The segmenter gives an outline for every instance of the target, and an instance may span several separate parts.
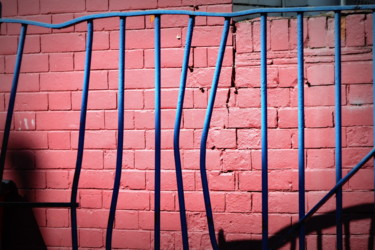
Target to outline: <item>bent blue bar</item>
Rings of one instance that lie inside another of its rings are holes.
[[[338,11],[336,11],[334,20],[335,24],[335,151],[336,173],[336,183],[340,181],[342,177],[342,132],[341,97],[341,13]],[[336,226],[337,248],[339,250],[341,250],[343,246],[342,245],[342,189],[338,188],[336,195]]]
[[[304,45],[303,41],[304,37],[303,30],[303,13],[299,12],[297,15],[297,32],[298,68],[298,156],[299,196],[299,220],[305,215],[305,136],[304,131],[305,127],[304,100]],[[305,249],[305,229],[304,225],[302,225],[299,232],[299,249]]]
[[[154,195],[155,201],[154,210],[154,250],[160,250],[160,199],[161,177],[161,65],[160,50],[161,46],[160,41],[160,15],[156,15],[154,21],[155,57],[155,185]]]
[[[264,250],[268,249],[268,152],[267,113],[267,14],[261,14],[260,25],[260,36],[261,71],[261,131],[261,135],[262,173],[262,249]]]
[[[189,18],[187,33],[186,36],[186,42],[184,51],[184,55],[180,82],[180,86],[177,107],[175,123],[174,128],[174,154],[176,173],[180,214],[181,227],[183,248],[185,250],[189,249],[188,234],[186,218],[186,214],[183,182],[180,151],[180,129],[181,125],[183,104],[184,102],[186,84],[189,61],[193,31],[195,21],[195,17],[191,16]]]
[[[201,140],[200,149],[200,170],[204,200],[206,212],[209,234],[211,244],[214,250],[218,250],[218,245],[216,240],[215,233],[214,223],[209,192],[208,182],[207,178],[206,167],[206,146],[212,113],[216,95],[224,54],[229,30],[230,22],[230,18],[225,18],[220,45],[213,78],[211,87],[210,94],[205,117]]]
[[[120,18],[119,41],[119,56],[118,85],[118,142],[117,149],[116,166],[116,170],[113,190],[107,229],[106,236],[106,249],[108,250],[112,249],[112,234],[115,216],[118,198],[121,178],[122,164],[123,152],[124,130],[124,91],[125,51],[125,35],[126,19],[123,17]]]
[[[92,54],[93,32],[93,20],[88,20],[87,25],[86,51],[84,71],[84,76],[82,94],[79,131],[78,146],[76,165],[72,186],[71,201],[72,204],[77,202],[77,196],[79,180],[82,164],[84,148],[85,131],[88,96],[90,78],[91,58]],[[71,210],[72,241],[72,247],[74,250],[78,250],[78,239],[77,218],[77,214],[76,207],[72,207]]]
[[[14,68],[12,84],[10,95],[8,108],[5,125],[3,138],[0,159],[0,182],[3,178],[3,174],[5,166],[5,162],[10,132],[13,114],[16,96],[19,78],[20,71],[22,60],[23,52],[25,41],[27,30],[27,25],[23,24],[21,27],[18,46],[16,60]]]

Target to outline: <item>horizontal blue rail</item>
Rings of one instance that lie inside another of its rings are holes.
[[[196,16],[220,17],[224,19],[222,34],[203,127],[200,148],[200,172],[210,241],[213,249],[219,249],[216,237],[206,170],[206,151],[208,134],[226,46],[230,26],[231,18],[256,14],[260,14],[261,66],[260,78],[261,82],[261,134],[262,168],[262,249],[269,249],[268,234],[268,170],[267,79],[267,16],[271,13],[280,13],[293,12],[297,13],[298,91],[298,158],[299,180],[299,243],[300,249],[305,248],[305,233],[303,224],[309,218],[330,198],[336,194],[337,217],[337,249],[342,249],[342,187],[375,153],[374,149],[342,179],[341,104],[341,59],[340,20],[342,11],[355,10],[374,11],[375,5],[364,6],[335,6],[313,7],[278,8],[255,9],[232,13],[215,13],[178,10],[151,10],[145,11],[104,13],[84,16],[59,24],[51,24],[27,20],[0,18],[0,23],[18,23],[22,25],[20,35],[6,122],[0,159],[0,178],[3,174],[8,142],[22,59],[23,50],[28,25],[54,29],[65,28],[83,22],[87,22],[86,58],[85,62],[77,157],[70,202],[32,203],[0,202],[0,206],[61,207],[71,208],[72,240],[72,249],[78,249],[77,206],[77,196],[84,149],[85,130],[87,106],[89,88],[92,47],[94,36],[93,27],[95,19],[112,17],[118,17],[120,22],[119,49],[118,114],[118,141],[115,176],[106,237],[106,249],[112,249],[112,234],[119,191],[122,167],[122,157],[124,138],[124,115],[125,61],[125,22],[127,17],[150,15],[155,15],[154,27],[155,47],[155,174],[154,249],[160,249],[160,231],[161,147],[161,20],[163,15],[185,15],[189,18],[180,84],[174,131],[174,150],[183,250],[189,249],[189,243],[183,186],[183,177],[179,143],[180,131],[191,44]],[[305,127],[304,100],[304,81],[303,16],[305,12],[321,12],[332,10],[335,14],[335,123],[336,135],[335,139],[336,151],[336,184],[306,215],[305,210],[305,158],[304,131]]]

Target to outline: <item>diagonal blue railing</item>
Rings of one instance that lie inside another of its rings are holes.
[[[337,6],[257,9],[233,13],[214,13],[177,10],[155,10],[131,12],[118,12],[97,14],[80,17],[60,24],[49,24],[27,20],[0,18],[0,23],[16,23],[21,24],[21,29],[6,119],[0,158],[0,177],[3,178],[7,149],[22,60],[23,50],[27,32],[27,27],[31,25],[54,29],[61,29],[83,22],[87,22],[86,58],[85,62],[80,120],[77,157],[70,202],[0,202],[0,206],[60,207],[66,207],[71,209],[72,249],[78,249],[78,234],[76,210],[78,206],[77,195],[84,150],[85,130],[92,48],[94,19],[118,17],[120,22],[118,75],[118,137],[115,176],[106,236],[106,249],[112,249],[112,234],[121,178],[123,145],[124,141],[124,115],[125,61],[125,25],[127,17],[150,15],[155,16],[154,22],[155,42],[155,174],[154,249],[160,249],[160,226],[161,144],[161,62],[160,48],[161,30],[160,21],[163,15],[184,15],[189,17],[181,76],[174,131],[174,151],[182,236],[183,249],[189,249],[188,232],[187,226],[180,151],[180,131],[191,44],[196,16],[220,17],[224,19],[222,35],[203,127],[200,148],[200,170],[210,241],[214,250],[219,248],[216,238],[206,170],[206,146],[211,120],[230,24],[232,18],[254,14],[260,14],[261,60],[261,119],[262,179],[262,249],[269,249],[268,214],[268,165],[267,112],[267,15],[271,13],[279,13],[292,12],[297,13],[298,111],[298,158],[299,180],[299,221],[290,233],[295,230],[299,230],[299,245],[301,250],[305,248],[305,236],[304,223],[323,205],[334,195],[336,195],[337,249],[342,249],[342,186],[367,162],[375,155],[374,147],[346,176],[342,177],[341,106],[341,28],[340,23],[342,10],[375,10],[375,4],[364,6]],[[305,178],[304,109],[304,60],[303,31],[304,21],[303,17],[305,12],[321,12],[324,11],[333,11],[335,24],[335,105],[336,185],[309,211],[305,213]],[[375,40],[375,18],[373,18],[373,40]],[[375,50],[373,50],[373,60],[375,60]],[[373,74],[375,71],[375,64],[373,64]]]

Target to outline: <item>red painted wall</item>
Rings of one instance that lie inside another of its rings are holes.
[[[80,24],[73,27],[57,30],[29,27],[13,122],[5,178],[14,180],[20,188],[19,192],[29,201],[69,201],[75,163],[83,70],[86,25]],[[259,19],[233,24],[229,37],[208,141],[207,166],[216,231],[223,230],[226,241],[247,240],[249,244],[256,244],[261,237],[260,89]],[[153,136],[154,118],[153,23],[150,16],[128,18],[126,38],[125,143],[123,173],[112,247],[122,249],[148,249],[153,247]],[[103,248],[114,175],[117,128],[117,80],[118,18],[109,18],[94,21],[94,43],[84,161],[80,184],[78,217],[80,249]],[[270,235],[296,222],[298,217],[297,126],[297,94],[296,19],[273,18],[268,21],[269,173]],[[310,209],[335,184],[334,131],[334,89],[333,18],[328,16],[305,18],[306,192],[306,209]],[[201,131],[222,28],[222,18],[197,17],[193,40],[181,136],[184,182],[191,248],[210,249],[199,172],[199,147]],[[342,102],[343,106],[343,174],[347,173],[373,146],[372,131],[372,63],[371,14],[345,15],[342,20],[343,70]],[[162,23],[162,205],[162,249],[181,249],[181,241],[173,153],[173,128],[187,21],[185,16],[162,16]],[[92,0],[59,1],[55,0],[4,0],[2,16],[23,18],[50,23],[59,23],[84,15],[102,12],[161,8],[227,12],[231,10],[231,0],[192,1],[149,0],[145,1]],[[70,217],[68,209],[39,208],[32,211],[48,249],[70,249]],[[2,24],[0,31],[0,101],[1,129],[5,118],[20,25]],[[344,186],[344,208],[374,203],[372,164],[367,165]],[[350,215],[350,241],[352,249],[366,249],[370,232],[370,213],[363,206]],[[314,249],[322,242],[325,249],[333,249],[335,245],[335,226],[331,224],[322,229],[322,240],[318,237],[319,226],[315,225],[307,237],[308,247]],[[336,209],[333,199],[318,211],[320,215]]]

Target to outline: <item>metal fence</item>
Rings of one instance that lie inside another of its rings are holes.
[[[118,17],[120,24],[118,74],[118,140],[116,166],[116,170],[106,236],[106,249],[112,249],[112,233],[120,185],[124,136],[124,103],[125,39],[126,33],[125,24],[127,18],[135,16],[154,15],[155,59],[155,193],[154,226],[154,249],[160,249],[160,233],[161,143],[161,44],[160,21],[163,15],[183,15],[189,19],[186,37],[174,131],[174,152],[183,247],[185,249],[189,248],[180,153],[179,140],[183,106],[191,44],[194,28],[194,21],[196,16],[222,17],[224,22],[219,50],[207,108],[204,123],[200,146],[200,171],[210,240],[213,249],[219,249],[215,234],[215,230],[206,171],[206,145],[214,103],[230,25],[231,18],[260,13],[261,60],[261,123],[262,177],[262,249],[269,249],[268,234],[268,156],[267,121],[267,15],[271,13],[297,13],[298,97],[298,132],[299,220],[293,230],[299,230],[299,243],[300,249],[305,249],[305,236],[304,223],[325,203],[336,193],[337,249],[342,249],[343,244],[342,219],[342,186],[367,162],[375,155],[374,147],[346,176],[342,177],[341,106],[341,53],[340,20],[342,11],[359,10],[374,11],[375,5],[365,6],[337,6],[259,9],[232,13],[219,13],[197,12],[178,10],[155,10],[132,12],[116,12],[90,15],[78,18],[59,24],[50,24],[26,20],[1,18],[0,23],[16,23],[21,24],[21,28],[8,109],[6,119],[0,159],[0,177],[3,177],[7,149],[24,47],[28,26],[38,26],[53,29],[60,29],[75,25],[83,22],[87,23],[86,55],[85,61],[78,143],[78,150],[70,201],[66,202],[22,202],[0,202],[0,206],[57,207],[63,207],[70,208],[71,218],[72,248],[78,250],[77,209],[77,194],[84,151],[86,116],[90,77],[90,72],[93,38],[93,24],[96,18]],[[304,168],[305,164],[304,147],[304,74],[303,17],[305,12],[321,12],[328,11],[334,12],[335,62],[335,123],[336,185],[309,211],[305,212],[305,179]],[[373,18],[373,30],[375,25],[375,18]],[[375,32],[373,31],[373,41],[375,41]],[[375,51],[373,51],[373,60],[375,57]],[[375,71],[375,63],[372,71]]]

